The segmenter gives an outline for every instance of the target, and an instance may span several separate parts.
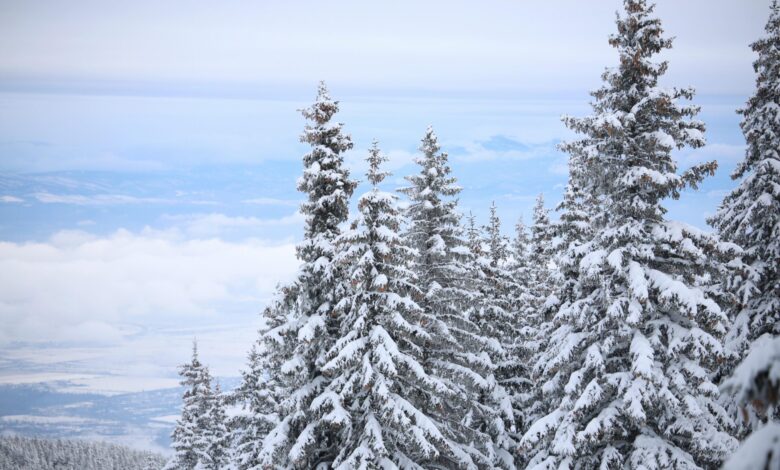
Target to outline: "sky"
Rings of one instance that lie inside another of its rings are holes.
[[[403,176],[415,171],[413,160],[426,126],[433,125],[463,189],[459,208],[484,223],[490,203],[496,202],[507,235],[520,216],[528,220],[535,197],[543,192],[549,208],[556,204],[566,181],[566,156],[556,150],[557,143],[575,137],[560,122],[561,115],[584,115],[604,68],[616,64],[616,54],[606,42],[621,3],[616,0],[365,2],[136,1],[132,2],[0,0],[0,325],[0,384],[66,379],[91,390],[116,391],[169,385],[176,382],[176,365],[189,357],[191,339],[198,338],[202,357],[219,376],[237,376],[260,322],[259,313],[277,285],[295,274],[294,244],[300,239],[303,219],[296,209],[302,195],[294,191],[306,147],[297,140],[305,122],[297,110],[312,103],[319,80],[325,80],[341,107],[338,119],[356,143],[345,159],[354,176],[361,179],[367,147],[375,137],[390,158],[389,190],[404,185]],[[707,229],[705,219],[734,184],[728,176],[745,149],[736,111],[753,90],[752,52],[748,45],[762,34],[770,0],[658,0],[656,10],[675,46],[661,57],[671,62],[663,86],[694,86],[708,132],[706,148],[676,152],[681,168],[716,158],[721,169],[699,189],[667,204],[670,217]]]

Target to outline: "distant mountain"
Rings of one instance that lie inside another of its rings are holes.
[[[109,469],[134,470],[150,470],[162,468],[166,459],[161,455],[146,451],[140,451],[109,443],[59,439],[53,440],[15,436],[2,436],[0,440],[0,469],[31,470],[52,470],[56,469],[81,470],[105,470]]]

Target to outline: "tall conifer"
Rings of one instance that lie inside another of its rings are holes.
[[[722,339],[729,321],[719,305],[698,286],[698,279],[708,273],[718,273],[717,262],[728,248],[709,235],[684,224],[665,220],[664,198],[677,198],[684,187],[695,187],[715,166],[706,163],[679,174],[671,153],[675,148],[704,146],[704,124],[693,119],[699,108],[678,103],[680,99],[693,97],[693,90],[658,87],[658,79],[667,70],[667,62],[652,62],[653,55],[671,47],[671,40],[663,37],[661,23],[645,0],[624,0],[624,13],[617,18],[618,31],[609,41],[619,52],[619,67],[604,72],[605,85],[594,93],[593,115],[583,118],[565,118],[566,125],[585,136],[563,147],[586,168],[582,191],[599,199],[596,231],[591,240],[577,248],[581,252],[574,298],[560,307],[553,319],[555,328],[537,366],[550,411],[532,424],[521,440],[530,457],[529,468],[639,468],[709,468],[718,466],[737,444],[728,432],[731,422],[718,400],[718,389],[710,380],[725,354]]]

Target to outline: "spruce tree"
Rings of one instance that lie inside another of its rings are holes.
[[[209,396],[208,413],[208,420],[206,432],[206,438],[207,442],[205,454],[205,458],[201,458],[201,467],[210,470],[219,470],[225,468],[230,459],[230,433],[227,426],[228,422],[225,409],[225,397],[218,382]]]
[[[352,148],[351,138],[342,132],[343,125],[331,121],[339,109],[337,101],[332,100],[324,83],[320,83],[315,104],[301,111],[308,122],[300,139],[312,147],[303,157],[304,171],[296,187],[308,196],[300,210],[306,217],[303,241],[297,246],[297,256],[301,263],[297,278],[279,302],[279,306],[290,310],[274,311],[273,315],[282,317],[280,324],[269,330],[264,351],[278,376],[278,388],[285,391],[277,408],[278,422],[265,438],[259,458],[264,464],[308,469],[328,465],[338,453],[328,414],[333,410],[316,413],[311,412],[312,402],[326,390],[329,380],[321,371],[325,356],[339,332],[341,321],[335,306],[344,294],[343,273],[333,261],[336,255],[335,241],[341,233],[340,225],[348,219],[349,200],[356,186],[344,164],[344,152]],[[275,344],[277,349],[269,350]]]
[[[235,448],[234,453],[234,464],[241,470],[251,469],[261,465],[260,455],[262,450],[263,440],[267,435],[278,423],[277,407],[279,401],[277,397],[278,390],[275,386],[278,382],[275,378],[279,372],[278,367],[274,367],[266,361],[276,355],[264,353],[266,345],[263,341],[269,329],[263,329],[260,334],[260,338],[252,347],[248,356],[248,368],[242,372],[242,381],[232,395],[232,402],[242,408],[242,413],[230,419],[231,440]],[[266,315],[267,321],[270,315]]]
[[[521,217],[515,225],[515,235],[512,240],[509,249],[510,254],[507,269],[511,279],[511,287],[508,301],[510,310],[517,313],[520,321],[524,324],[531,314],[534,302],[532,290],[533,286],[533,269],[530,262],[530,240],[527,228]]]
[[[508,307],[516,324],[514,338],[509,339],[510,343],[507,347],[507,362],[499,366],[500,381],[511,396],[515,415],[515,432],[521,435],[530,420],[534,419],[534,399],[535,391],[531,370],[535,356],[539,350],[537,297],[534,293],[534,270],[530,262],[530,240],[527,228],[521,218],[515,225],[515,234],[510,246],[511,255],[507,268],[510,280]]]
[[[467,218],[466,237],[469,251],[466,261],[469,266],[469,286],[472,296],[466,311],[466,318],[475,325],[482,342],[489,341],[490,347],[483,347],[484,352],[489,357],[492,367],[485,371],[489,392],[479,394],[476,399],[482,408],[491,411],[485,414],[481,422],[474,424],[490,436],[493,448],[489,450],[489,457],[496,468],[515,468],[512,453],[516,445],[512,436],[516,429],[516,418],[511,395],[500,381],[513,377],[511,356],[517,331],[514,316],[508,308],[508,300],[511,278],[506,270],[508,241],[502,235],[495,204],[491,204],[489,224],[481,229],[476,225],[475,218],[471,213]]]
[[[337,306],[343,317],[341,336],[330,350],[322,372],[332,379],[326,392],[311,405],[316,409],[322,406],[330,412],[324,416],[334,422],[340,449],[332,467],[341,469],[372,468],[418,468],[437,461],[447,466],[460,464],[465,459],[459,446],[447,432],[446,425],[424,411],[430,399],[445,402],[458,393],[428,373],[422,364],[425,348],[432,335],[424,326],[435,322],[412,298],[417,292],[415,274],[408,268],[413,252],[403,244],[399,233],[402,221],[396,195],[379,190],[379,185],[388,174],[380,169],[386,159],[375,141],[367,158],[369,166],[367,178],[372,188],[360,197],[358,204],[359,213],[352,225],[338,240],[339,254],[335,261],[344,268],[351,289]]]
[[[580,175],[584,172],[574,155],[569,160],[569,181],[565,188],[562,202],[556,208],[560,215],[559,221],[551,227],[552,235],[550,257],[554,266],[549,275],[552,284],[550,297],[555,302],[541,307],[541,312],[531,311],[532,323],[530,330],[535,336],[531,341],[527,341],[528,348],[524,357],[531,358],[535,366],[527,366],[526,375],[534,385],[529,389],[523,409],[529,424],[550,412],[552,402],[548,395],[558,392],[554,388],[544,387],[544,367],[546,363],[540,359],[547,347],[548,341],[556,326],[554,319],[548,318],[550,312],[554,312],[559,308],[566,308],[578,299],[579,264],[584,254],[581,248],[583,244],[591,240],[597,222],[593,217],[595,210],[595,198],[582,194]]]
[[[494,387],[491,405],[495,408],[502,422],[494,424],[493,440],[497,445],[496,454],[498,458],[496,464],[504,468],[515,468],[513,454],[517,445],[515,438],[522,425],[522,415],[517,408],[518,379],[522,379],[523,367],[520,363],[522,355],[520,342],[524,336],[523,324],[518,311],[513,310],[512,305],[515,284],[510,267],[510,253],[509,240],[502,234],[501,223],[495,203],[491,203],[488,223],[484,228],[484,241],[486,262],[483,269],[484,275],[484,296],[482,321],[484,335],[498,341],[501,346],[501,354],[495,354],[491,359],[495,367],[494,374],[496,383]]]
[[[445,384],[448,390],[457,391],[456,396],[445,398],[438,396],[432,398],[423,411],[445,425],[443,433],[460,443],[463,452],[458,465],[471,466],[473,461],[491,465],[495,458],[493,454],[496,444],[490,436],[491,430],[481,426],[494,420],[495,409],[482,405],[491,394],[493,385],[489,379],[494,366],[486,350],[500,348],[499,344],[481,335],[481,329],[466,313],[478,297],[478,293],[472,290],[473,281],[469,264],[470,253],[460,223],[456,197],[460,190],[451,174],[447,154],[441,151],[436,135],[429,126],[420,146],[422,155],[415,160],[420,167],[420,173],[406,177],[411,185],[400,190],[410,198],[407,211],[408,227],[404,235],[405,243],[416,252],[411,266],[419,282],[420,294],[416,301],[431,318],[431,323],[425,325],[432,338],[425,343],[422,363],[426,370]]]
[[[173,432],[171,446],[174,451],[174,456],[164,468],[174,470],[190,470],[199,465],[203,465],[209,462],[209,453],[210,437],[212,429],[211,410],[213,403],[213,394],[211,388],[211,377],[207,367],[198,359],[197,343],[194,342],[191,361],[181,366],[179,372],[182,379],[181,384],[184,389],[182,410]]]
[[[551,221],[549,215],[550,210],[545,207],[544,197],[541,192],[537,198],[533,211],[529,249],[529,265],[532,271],[532,285],[531,290],[536,298],[535,305],[540,322],[546,316],[557,303],[555,295],[553,271],[551,264],[554,252],[555,225]]]
[[[247,370],[242,373],[242,381],[235,393],[237,402],[241,403],[245,415],[236,420],[233,439],[235,447],[235,462],[240,470],[269,467],[273,468],[274,463],[285,461],[284,451],[288,437],[289,426],[281,425],[280,413],[284,411],[281,407],[282,400],[288,396],[288,387],[282,367],[293,354],[297,339],[294,318],[297,295],[297,282],[278,288],[275,296],[263,312],[264,327],[259,331],[259,337],[249,354]]]
[[[734,294],[736,301],[734,325],[728,336],[729,345],[737,358],[741,358],[751,343],[764,334],[780,335],[780,5],[774,0],[766,27],[766,36],[750,45],[759,57],[754,63],[756,75],[756,90],[740,113],[743,117],[741,127],[747,143],[745,157],[737,166],[732,175],[732,179],[741,179],[739,186],[725,197],[717,213],[709,222],[718,230],[722,239],[735,243],[744,249],[727,283],[728,290]]]
[[[658,80],[668,68],[666,62],[652,62],[653,55],[671,47],[671,40],[663,37],[661,23],[645,0],[624,0],[625,12],[617,18],[618,33],[610,37],[610,44],[619,51],[620,65],[603,73],[604,86],[594,93],[593,115],[583,118],[565,118],[566,125],[585,136],[563,147],[586,168],[581,191],[597,198],[596,233],[576,250],[581,254],[572,299],[561,305],[554,317],[549,342],[539,359],[540,385],[551,405],[549,412],[535,421],[522,438],[531,468],[710,468],[718,466],[737,444],[728,433],[731,420],[718,402],[718,389],[710,380],[725,355],[722,339],[729,321],[719,305],[698,286],[698,279],[708,273],[717,274],[727,247],[708,234],[686,225],[664,219],[663,199],[679,197],[681,189],[696,186],[716,165],[703,164],[678,175],[672,149],[704,146],[704,124],[693,119],[699,108],[678,103],[681,98],[692,99],[693,90],[659,87]]]
[[[752,433],[741,443],[739,450],[732,455],[723,467],[729,469],[742,469],[746,470],[780,468],[780,421],[770,418],[777,415],[776,411],[780,404],[780,336],[766,333],[751,343],[750,349],[746,352],[745,357],[720,387],[730,395],[739,406],[740,419],[746,421],[746,425],[752,429]]]
[[[513,282],[510,270],[510,247],[509,239],[502,234],[501,223],[495,203],[492,203],[489,212],[488,224],[483,227],[483,236],[484,256],[486,260],[483,270],[488,283],[486,290],[495,308],[503,312],[495,314],[504,318],[503,322],[512,324],[514,329],[514,314],[512,314],[510,301],[512,294]],[[508,331],[501,335],[512,335]]]

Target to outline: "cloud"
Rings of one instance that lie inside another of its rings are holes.
[[[62,87],[65,77],[80,81],[83,87],[102,89],[132,84],[168,82],[168,90],[181,93],[205,83],[252,88],[248,84],[295,84],[322,77],[358,86],[415,87],[426,89],[533,90],[580,89],[598,79],[601,69],[617,59],[606,40],[614,30],[614,12],[620,8],[620,1],[587,2],[564,0],[548,2],[414,2],[407,0],[370,5],[355,1],[307,3],[307,15],[301,15],[299,6],[280,2],[227,2],[217,12],[207,3],[138,1],[108,5],[96,1],[49,2],[43,15],[38,1],[16,2],[4,8],[0,31],[0,43],[17,45],[0,50],[5,75],[28,87],[36,81]],[[757,37],[766,19],[769,0],[744,2],[703,0],[683,2],[660,0],[657,11],[669,36],[676,36],[674,72],[706,89],[743,91],[752,84],[751,54],[746,45]],[[53,51],[49,38],[58,37],[58,47]],[[321,35],[322,24],[329,24],[329,34]],[[192,77],[200,77],[203,83],[192,83]],[[382,17],[381,25],[371,20]]]
[[[131,204],[178,204],[183,203],[197,205],[215,205],[217,202],[209,201],[195,200],[189,201],[161,198],[139,197],[117,194],[100,194],[92,195],[70,194],[54,194],[46,192],[41,192],[31,195],[40,202],[46,204],[64,204],[86,206],[122,205]]]
[[[24,200],[20,198],[13,196],[7,195],[3,195],[1,196],[0,197],[0,203],[20,203],[24,202]]]
[[[172,203],[172,200],[157,198],[140,198],[126,195],[108,194],[90,195],[68,194],[54,194],[46,192],[41,192],[31,195],[41,203],[50,204],[66,204],[86,206],[97,205],[139,204],[149,204]]]
[[[139,233],[120,230],[103,238],[81,231],[58,232],[44,243],[18,243],[0,242],[0,322],[3,326],[0,336],[0,344],[19,341],[78,341],[106,339],[112,341],[126,333],[122,325],[137,322],[152,324],[179,321],[196,324],[199,320],[234,314],[254,315],[271,294],[276,284],[292,276],[297,264],[292,243],[270,245],[255,239],[234,243],[216,239],[178,239],[162,233],[143,232]]]
[[[232,232],[238,232],[253,229],[302,225],[305,219],[301,213],[296,211],[295,213],[278,218],[260,218],[248,216],[230,216],[220,213],[189,214],[183,215],[166,215],[162,219],[174,223],[174,230],[180,230],[190,237],[199,237],[203,238],[219,236]]]
[[[555,153],[555,146],[557,142],[546,142],[535,144],[525,143],[505,135],[493,135],[486,139],[470,142],[463,144],[457,144],[447,148],[455,159],[466,162],[498,160],[498,159],[513,160],[526,160],[547,157]]]
[[[259,205],[276,206],[296,206],[300,204],[300,201],[296,200],[281,199],[264,197],[256,198],[242,200],[241,202],[245,204]]]

